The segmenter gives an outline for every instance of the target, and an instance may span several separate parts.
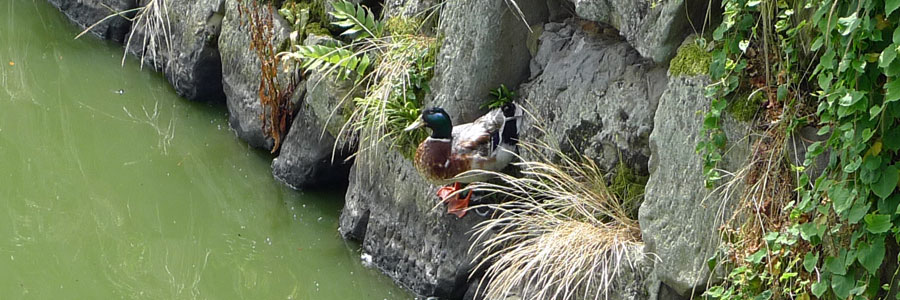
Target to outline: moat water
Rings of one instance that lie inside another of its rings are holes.
[[[0,6],[0,271],[0,299],[408,299],[412,296],[395,286],[388,277],[361,265],[358,245],[342,240],[336,232],[343,193],[296,192],[273,180],[270,171],[271,154],[249,148],[228,129],[225,106],[192,103],[178,97],[161,74],[140,66],[136,58],[128,57],[122,67],[123,47],[88,36],[73,40],[80,31],[45,0],[4,0]]]

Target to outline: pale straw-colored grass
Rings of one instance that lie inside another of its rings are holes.
[[[520,154],[533,159],[516,163],[524,176],[520,177],[494,172],[488,172],[499,180],[495,183],[473,183],[467,188],[477,192],[497,195],[508,200],[499,204],[485,204],[494,211],[494,217],[479,224],[475,229],[476,242],[469,251],[476,251],[477,269],[487,268],[479,288],[485,292],[486,299],[502,299],[515,293],[523,299],[604,299],[622,268],[633,268],[633,262],[644,255],[634,249],[640,249],[640,231],[636,220],[631,219],[621,202],[607,187],[603,173],[594,161],[580,154],[568,155],[547,143],[530,143],[520,143]]]

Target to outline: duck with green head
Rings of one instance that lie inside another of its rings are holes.
[[[521,126],[521,110],[510,102],[502,107],[493,110],[472,122],[454,126],[448,113],[440,107],[435,107],[424,110],[420,118],[406,129],[408,131],[423,127],[431,129],[432,133],[417,147],[414,163],[418,171],[431,182],[442,185],[452,183],[439,189],[437,193],[442,200],[448,203],[448,212],[461,218],[465,215],[472,193],[461,199],[454,192],[460,189],[460,184],[486,180],[488,175],[477,175],[458,177],[459,174],[472,170],[500,171],[514,159],[518,137],[518,130]]]

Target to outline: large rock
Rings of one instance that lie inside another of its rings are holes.
[[[136,21],[128,49],[137,56],[142,57],[145,63],[163,72],[178,94],[190,100],[214,102],[222,102],[226,99],[222,89],[222,66],[218,48],[218,42],[223,20],[225,0],[217,0],[167,1],[155,0],[155,4],[168,13],[163,17],[167,21],[168,31],[160,31],[147,26],[147,21]],[[151,35],[155,40],[154,44],[143,45],[143,41],[149,40],[147,35]],[[142,0],[140,5],[146,5],[149,0]],[[147,14],[144,18],[151,18],[156,16]]]
[[[419,295],[453,299],[461,299],[469,286],[468,281],[472,258],[467,251],[471,243],[470,232],[475,225],[484,219],[474,212],[469,212],[463,219],[447,214],[445,205],[439,205],[435,193],[438,187],[427,183],[416,170],[412,163],[395,151],[386,151],[382,149],[372,149],[380,155],[375,158],[358,157],[351,171],[350,182],[340,220],[340,232],[345,237],[362,241],[362,250],[372,257],[372,264],[400,284]]]
[[[693,20],[694,30],[699,31],[707,12],[708,1],[662,0],[567,0],[574,4],[576,14],[583,18],[612,25],[645,57],[650,58],[657,62],[664,62],[673,57],[677,48],[685,37],[692,32],[690,20]],[[718,10],[720,1],[712,1],[713,8]]]
[[[137,7],[137,0],[49,0],[50,3],[56,7],[71,20],[82,28],[86,28],[98,22],[111,15],[129,10]],[[121,44],[125,39],[127,34],[131,26],[131,22],[123,16],[114,16],[98,24],[89,31],[101,38],[115,41]],[[127,16],[133,16],[133,13],[128,13]]]
[[[442,45],[436,60],[435,75],[431,83],[434,94],[429,104],[443,107],[450,114],[453,121],[460,124],[470,122],[487,111],[479,108],[488,101],[490,90],[498,88],[502,84],[512,88],[528,78],[528,65],[531,57],[526,44],[531,30],[505,0],[460,0],[444,2],[442,10],[440,31],[444,36]],[[549,9],[546,1],[517,1],[530,25],[540,24],[546,21]]]
[[[306,93],[287,136],[282,144],[279,156],[272,161],[273,174],[278,180],[295,189],[313,187],[346,182],[350,164],[344,162],[349,153],[345,142],[335,148],[335,136],[339,136],[341,128],[345,121],[343,108],[352,100],[351,91],[353,87],[352,81],[338,81],[315,72],[309,72],[306,81],[301,84]],[[330,37],[311,35],[304,41],[305,45],[337,43]]]
[[[665,69],[644,58],[611,30],[593,22],[570,19],[563,23],[546,23],[537,53],[531,64],[531,81],[523,85],[520,91],[530,111],[536,118],[526,118],[524,137],[537,138],[545,131],[558,142],[563,152],[572,153],[576,150],[592,158],[605,170],[612,170],[621,159],[634,170],[646,174],[650,152],[648,141],[654,122],[654,113],[661,94],[667,81]]]
[[[275,141],[264,133],[261,117],[263,111],[258,94],[261,75],[260,61],[255,52],[250,49],[250,34],[246,20],[242,23],[237,4],[238,0],[225,0],[225,13],[218,45],[222,63],[223,86],[229,113],[230,125],[240,139],[244,140],[253,147],[271,150]],[[273,43],[278,46],[289,37],[287,22],[273,11],[274,16],[275,34]],[[279,73],[279,80],[283,85],[288,83],[285,73]]]
[[[338,148],[338,155],[332,156],[334,150],[335,138],[328,132],[323,130],[323,126],[307,103],[303,103],[294,120],[282,146],[279,155],[272,161],[273,176],[278,180],[295,189],[300,189],[310,187],[320,187],[345,182],[349,173],[349,164],[343,163],[345,156]]]
[[[690,297],[692,291],[701,292],[705,289],[708,279],[719,280],[721,273],[711,274],[706,262],[717,252],[720,237],[719,228],[738,200],[737,191],[741,191],[741,186],[733,186],[728,197],[722,193],[725,189],[710,190],[705,187],[702,169],[703,161],[694,149],[701,138],[700,131],[703,120],[701,113],[708,110],[711,100],[703,96],[705,87],[709,82],[706,76],[691,77],[675,77],[670,80],[668,88],[661,98],[655,117],[655,127],[650,137],[651,158],[649,163],[650,177],[645,190],[645,197],[639,211],[639,220],[647,252],[657,255],[656,274],[665,286],[659,289],[670,289],[682,296]],[[734,172],[745,164],[750,152],[749,129],[747,125],[725,116],[722,127],[728,137],[729,147],[718,167]]]

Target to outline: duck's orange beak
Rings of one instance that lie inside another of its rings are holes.
[[[404,129],[404,131],[411,131],[422,127],[426,124],[425,123],[420,116],[414,123],[413,123]]]

